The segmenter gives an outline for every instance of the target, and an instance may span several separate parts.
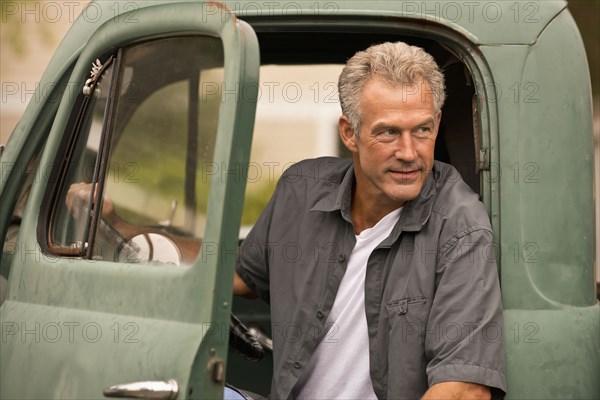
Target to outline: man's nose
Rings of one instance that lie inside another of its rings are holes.
[[[394,154],[397,159],[406,162],[414,162],[417,158],[417,153],[414,144],[414,139],[409,132],[403,132],[397,139],[395,144],[396,148]]]

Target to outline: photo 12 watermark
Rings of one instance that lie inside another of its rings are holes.
[[[46,322],[20,321],[3,321],[1,324],[1,341],[3,344],[12,341],[17,341],[21,343],[99,343],[106,342],[115,343],[136,344],[140,343],[139,336],[140,329],[138,324],[134,322],[109,322],[111,323],[90,321],[85,322],[77,321],[62,321]]]
[[[103,20],[111,19],[116,22],[135,23],[139,22],[135,15],[140,8],[140,3],[133,1],[103,1],[101,5],[97,2],[85,1],[6,1],[0,2],[2,23],[6,23],[12,21],[23,23],[73,23],[80,17],[88,23],[96,23]]]
[[[442,20],[455,23],[461,22],[470,24],[477,23],[485,23],[494,24],[506,21],[516,24],[533,24],[541,22],[540,9],[538,2],[530,1],[525,2],[511,1],[405,1],[400,3],[403,15],[415,18],[423,18],[432,19],[438,22]]]

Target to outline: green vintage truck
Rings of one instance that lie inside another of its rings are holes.
[[[343,64],[353,53],[375,43],[400,40],[425,48],[445,70],[448,95],[435,157],[455,165],[486,206],[495,232],[495,245],[487,255],[498,259],[504,307],[505,330],[489,332],[490,340],[505,339],[508,399],[600,399],[600,314],[594,276],[595,261],[592,114],[589,73],[582,41],[565,1],[264,1],[156,1],[96,1],[87,5],[55,53],[25,113],[2,152],[0,188],[1,290],[0,396],[4,399],[133,397],[164,398],[221,398],[225,381],[267,395],[272,369],[268,352],[257,364],[228,349],[231,308],[245,324],[272,334],[267,305],[231,298],[232,281],[246,182],[271,175],[273,164],[250,162],[253,128],[261,113],[260,98],[285,87],[285,103],[294,109],[298,86],[279,87],[262,73],[281,66],[278,79],[296,83],[301,70],[317,81],[320,69]],[[280,117],[277,134],[291,145],[295,111],[286,114],[270,111]],[[117,209],[120,221],[106,221],[103,212],[108,206]],[[74,190],[89,189],[87,196],[73,196]],[[120,222],[132,228],[128,231],[113,229]],[[338,155],[334,138],[328,152]],[[312,103],[325,107],[319,94]]]

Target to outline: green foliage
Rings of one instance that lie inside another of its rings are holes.
[[[268,202],[272,195],[275,189],[277,180],[273,180],[259,185],[255,187],[251,185],[248,185],[245,196],[242,216],[241,225],[253,225]]]

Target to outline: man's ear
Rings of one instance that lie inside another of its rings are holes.
[[[352,153],[356,153],[358,151],[357,146],[356,140],[356,136],[353,129],[351,124],[346,116],[342,115],[339,119],[338,124],[339,135],[342,142]]]

